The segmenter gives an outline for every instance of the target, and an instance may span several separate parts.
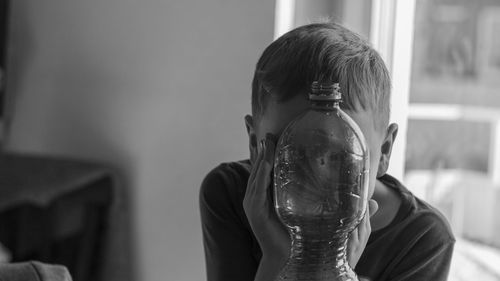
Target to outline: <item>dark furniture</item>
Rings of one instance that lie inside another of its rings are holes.
[[[101,270],[100,265],[104,264],[106,234],[109,218],[109,212],[113,197],[115,184],[114,175],[109,169],[98,164],[51,157],[6,153],[0,153],[0,242],[12,252],[13,262],[35,260],[48,263],[65,265],[69,270],[74,281],[101,280]]]

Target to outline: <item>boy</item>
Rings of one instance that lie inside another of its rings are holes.
[[[285,228],[280,222],[274,210],[272,195],[272,171],[276,138],[290,121],[308,108],[307,94],[313,81],[325,78],[339,83],[343,98],[342,108],[358,124],[366,139],[370,152],[369,210],[361,223],[350,235],[347,253],[348,261],[360,280],[385,281],[444,281],[447,277],[455,240],[446,221],[438,211],[414,196],[397,180],[386,174],[392,148],[397,132],[397,124],[389,124],[390,78],[382,59],[368,44],[346,28],[334,23],[323,23],[303,26],[290,31],[268,46],[257,63],[252,86],[252,115],[245,116],[250,146],[250,160],[221,164],[208,174],[202,184],[200,192],[200,205],[208,281],[274,281],[288,258],[290,246],[290,238]]]

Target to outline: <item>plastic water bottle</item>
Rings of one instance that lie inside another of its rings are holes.
[[[367,209],[367,202],[369,170],[369,156],[365,139],[357,124],[344,112],[340,109],[341,96],[338,83],[323,84],[313,82],[309,96],[310,108],[290,123],[281,135],[277,145],[274,172],[274,192],[275,208],[280,219],[287,228],[292,239],[290,255],[277,280],[306,281],[335,281],[358,280],[356,275],[347,262],[346,251],[348,235],[360,223]]]

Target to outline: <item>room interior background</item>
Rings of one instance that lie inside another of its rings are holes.
[[[499,54],[500,10],[495,0],[468,1],[428,0],[323,0],[231,1],[219,0],[189,1],[129,0],[47,1],[10,0],[5,88],[4,115],[0,121],[2,150],[10,152],[96,161],[114,168],[120,177],[119,194],[123,204],[110,248],[113,263],[106,269],[106,280],[203,280],[205,275],[204,258],[198,207],[199,186],[204,176],[220,162],[247,158],[247,140],[243,116],[250,111],[250,87],[254,66],[263,49],[279,34],[292,27],[321,19],[330,18],[346,25],[372,41],[382,54],[393,74],[394,83],[393,117],[404,125],[392,168],[394,173],[403,178],[411,190],[439,207],[448,217],[460,241],[450,280],[467,280],[473,276],[482,280],[500,280],[497,264],[500,259],[498,233],[500,223],[494,218],[500,207],[499,177],[500,155],[500,121],[498,93]],[[483,219],[477,219],[477,210],[481,210]]]

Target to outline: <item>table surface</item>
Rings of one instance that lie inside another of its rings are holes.
[[[79,160],[67,159],[49,156],[33,155],[10,153],[4,152],[0,154],[0,211],[7,209],[13,206],[26,203],[42,207],[48,205],[54,200],[59,197],[77,190],[86,186],[90,183],[109,177],[113,177],[111,170],[99,164]]]

